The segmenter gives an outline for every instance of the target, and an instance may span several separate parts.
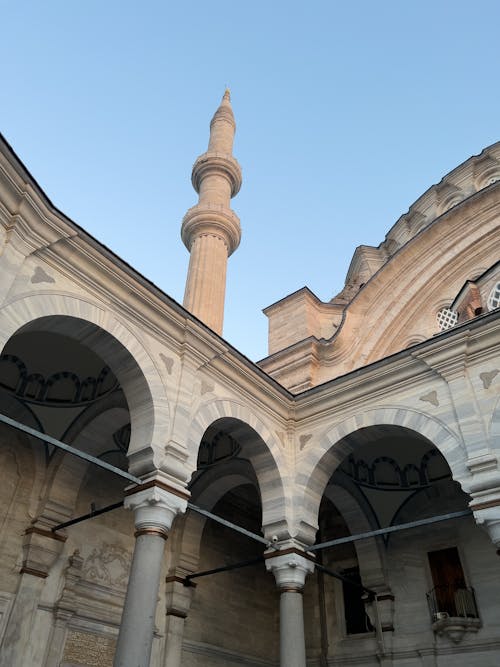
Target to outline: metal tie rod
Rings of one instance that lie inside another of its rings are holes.
[[[275,546],[264,538],[218,516],[191,503],[188,503],[188,509],[203,515],[210,519],[244,535],[269,547]],[[111,505],[95,510],[63,523],[58,524],[52,528],[53,532],[79,523],[116,509],[123,507],[125,502],[121,501]]]
[[[345,537],[335,539],[308,547],[307,550],[311,552],[321,550],[326,548],[359,540],[367,538],[391,533],[403,530],[431,524],[447,520],[469,516],[473,513],[470,509],[432,517],[385,528]]]
[[[137,484],[143,484],[141,479],[106,462],[60,441],[52,437],[23,424],[0,413],[0,422],[4,423],[25,433],[74,455],[96,465]]]
[[[143,483],[141,479],[94,456],[75,448],[39,431],[25,425],[7,416],[0,413],[0,422],[5,424],[52,445],[98,466],[139,485]],[[275,546],[263,537],[245,529],[191,503],[188,503],[188,508],[208,518],[217,522],[269,547]],[[55,530],[78,523],[98,514],[95,512],[54,527]],[[119,507],[119,503],[98,511],[99,514],[112,509]]]
[[[195,573],[186,576],[184,582],[184,586],[191,586],[193,579],[212,575],[252,566],[264,562],[264,557],[260,555],[260,557],[248,560],[230,564],[216,568]]]
[[[370,599],[374,599],[376,595],[375,591],[367,588],[361,583],[353,580],[345,576],[338,572],[332,570],[317,562],[314,563],[316,569],[353,587],[361,590],[365,593],[367,593]],[[308,549],[309,552],[312,549]]]
[[[215,521],[244,535],[269,547],[274,547],[273,543],[263,537],[218,516],[207,510],[201,508],[188,502],[187,507],[193,511]]]
[[[100,509],[95,509],[88,513],[62,523],[56,525],[51,528],[52,533],[62,529],[79,523],[92,518],[96,517],[113,510],[123,507],[124,503],[123,500],[118,502],[104,507]]]

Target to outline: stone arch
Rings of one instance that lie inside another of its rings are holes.
[[[426,438],[439,450],[449,465],[454,479],[459,482],[469,476],[466,466],[467,457],[465,447],[457,435],[437,419],[426,414],[409,408],[387,406],[369,410],[359,414],[353,415],[325,431],[320,437],[318,446],[309,448],[301,465],[301,470],[296,480],[303,490],[303,515],[297,530],[304,535],[304,539],[312,540],[317,527],[317,519],[320,502],[331,475],[341,462],[360,444],[371,439],[375,430],[388,426],[402,427],[408,431],[412,431]]]
[[[231,461],[231,467],[229,472],[221,477],[219,470],[215,467],[207,471],[202,482],[202,488],[198,490],[196,497],[196,504],[204,509],[211,511],[227,492],[242,485],[251,483],[258,487],[257,480],[253,468],[243,460]],[[178,518],[173,536],[171,540],[172,546],[172,551],[175,555],[176,565],[188,570],[196,571],[199,563],[203,532],[208,519],[203,516],[192,511],[188,511],[184,516]]]
[[[197,453],[203,435],[209,426],[219,419],[234,419],[249,427],[259,436],[249,458],[254,469],[261,497],[263,529],[266,535],[282,534],[284,538],[288,537],[288,523],[291,503],[289,495],[286,491],[288,478],[287,467],[279,442],[268,426],[245,405],[230,399],[216,399],[199,406],[196,415],[188,427],[187,443],[189,456],[189,467],[192,473],[196,468]]]
[[[132,470],[135,474],[143,474],[161,466],[161,458],[168,435],[169,407],[162,380],[151,356],[129,325],[123,322],[108,309],[73,295],[59,294],[40,294],[23,297],[12,302],[0,309],[0,348],[15,334],[22,331],[41,330],[66,335],[88,347],[106,361],[121,384],[128,403],[132,426],[129,459]]]
[[[352,535],[371,531],[375,528],[370,522],[358,502],[348,490],[338,485],[328,485],[325,491],[325,495],[336,507],[344,519]],[[362,580],[367,587],[377,589],[385,586],[383,561],[376,538],[372,537],[353,542],[356,552]]]

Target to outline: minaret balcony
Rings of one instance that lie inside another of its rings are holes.
[[[228,250],[228,256],[232,254],[239,244],[241,239],[241,230],[239,218],[232,210],[219,204],[208,204],[196,205],[188,210],[183,219],[181,230],[181,238],[189,251],[195,238],[205,235],[213,235],[222,239],[226,245]]]
[[[199,193],[201,182],[207,175],[218,174],[224,177],[229,181],[231,189],[231,197],[233,197],[239,192],[242,182],[242,173],[240,165],[233,156],[219,152],[212,151],[204,153],[198,157],[193,166],[191,179],[194,189]]]

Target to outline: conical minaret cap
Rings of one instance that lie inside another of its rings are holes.
[[[229,89],[226,89],[220,104],[211,120],[210,127],[210,138],[207,152],[223,154],[232,156],[233,144],[236,129],[236,125],[230,99],[230,94]]]
[[[218,185],[211,179],[206,178],[210,175],[217,174],[224,177],[230,185],[229,197],[234,197],[238,192],[242,184],[241,168],[233,155],[233,145],[236,127],[230,99],[230,90],[226,89],[220,104],[212,118],[210,125],[210,136],[207,151],[198,157],[193,166],[191,181],[194,188],[206,202],[208,198],[202,192],[202,181],[206,181],[206,191],[211,190],[210,195],[211,202],[220,204],[221,193],[226,187],[223,181],[219,181]],[[216,187],[220,192],[215,192]]]
[[[219,121],[223,121],[227,122],[231,124],[233,128],[233,135],[236,128],[235,120],[231,104],[230,90],[226,88],[220,104],[213,117],[210,124],[210,128],[212,129],[214,124]]]

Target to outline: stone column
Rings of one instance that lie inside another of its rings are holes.
[[[165,541],[175,516],[185,511],[187,504],[187,495],[182,497],[169,491],[158,485],[153,485],[141,489],[125,498],[125,507],[135,511],[136,541],[113,667],[149,667],[153,638],[155,618]]]
[[[272,552],[266,555],[266,568],[274,574],[280,593],[280,667],[306,667],[306,660],[302,593],[306,576],[314,571],[314,563],[295,549],[283,554],[278,553],[275,557]]]

